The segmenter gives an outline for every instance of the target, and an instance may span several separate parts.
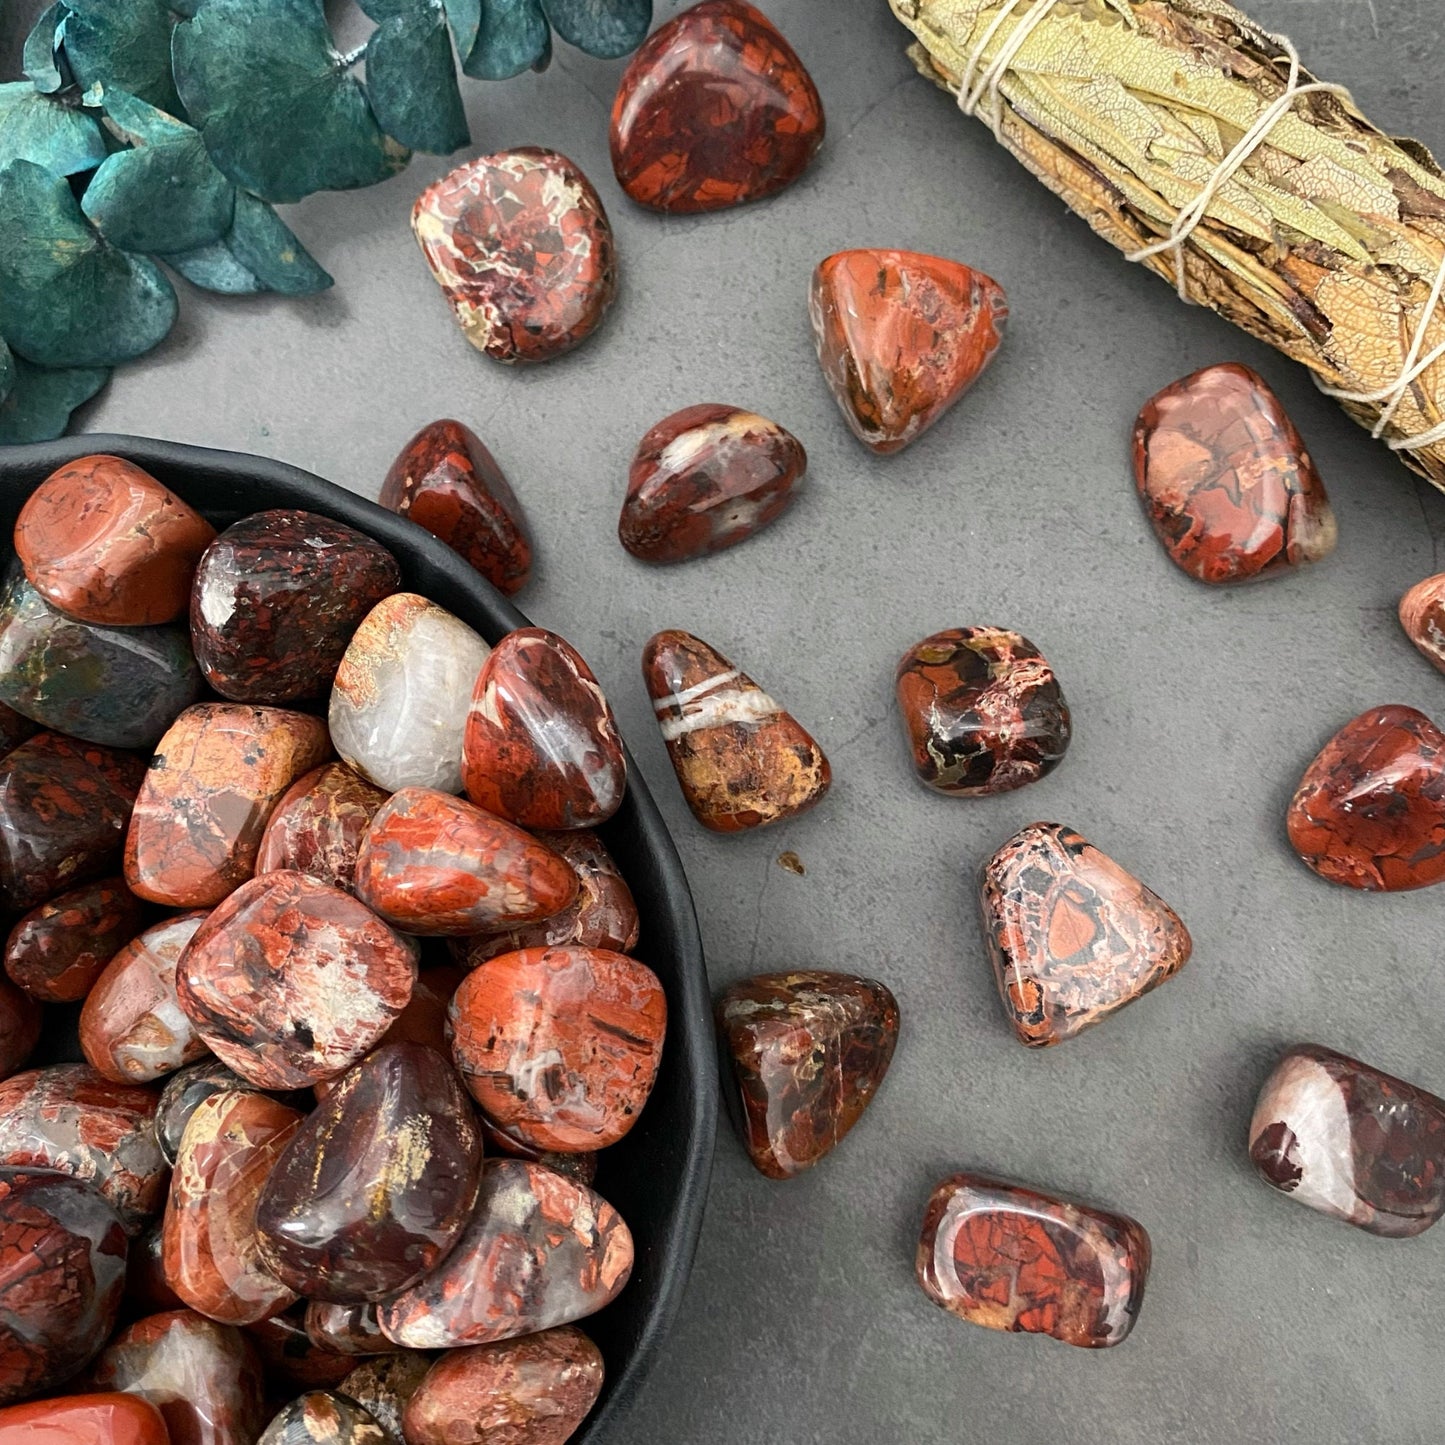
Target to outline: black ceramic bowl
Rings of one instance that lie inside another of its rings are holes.
[[[624,805],[601,831],[633,889],[643,925],[637,955],[659,975],[667,993],[670,1026],[655,1092],[632,1132],[600,1157],[597,1188],[626,1218],[636,1242],[636,1264],[629,1285],[608,1309],[581,1323],[605,1356],[607,1377],[601,1400],[574,1441],[594,1445],[626,1438],[617,1426],[644,1379],[681,1300],[699,1234],[713,1149],[717,1102],[709,995],[696,919],[685,875],[665,825],[634,765]],[[8,550],[16,514],[29,492],[55,468],[80,456],[103,451],[130,459],[175,491],[219,528],[257,510],[289,506],[314,511],[355,526],[388,546],[400,563],[405,586],[445,606],[493,643],[528,620],[447,547],[417,526],[308,472],[266,458],[117,435],[84,435],[42,445],[0,448],[0,531]]]

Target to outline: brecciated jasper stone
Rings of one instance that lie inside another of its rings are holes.
[[[613,234],[601,201],[585,174],[563,155],[538,147],[522,147],[476,158],[461,165],[422,192],[412,211],[412,227],[426,260],[472,346],[504,363],[544,361],[574,348],[596,328],[617,292]]]
[[[630,1131],[652,1090],[661,1056],[667,1016],[666,1001],[660,982],[649,968],[620,954],[596,949],[561,947],[531,949],[494,958],[470,973],[454,995],[449,1011],[453,1056],[469,1091],[489,1118],[513,1136],[537,1149],[586,1152],[608,1147]]]
[[[312,1301],[307,1304],[305,1312],[305,1327],[309,1338],[318,1349],[346,1355],[371,1356],[395,1353],[401,1349],[381,1333],[375,1303],[341,1304]]]
[[[309,1300],[342,1303],[379,1299],[416,1282],[441,1261],[466,1227],[476,1201],[483,1146],[457,1075],[444,1056],[420,1044],[395,1043],[374,1051],[341,1079],[291,1139],[262,1190],[256,1216],[261,1254],[276,1277]]]
[[[1054,1045],[1097,1023],[1173,976],[1188,961],[1193,945],[1183,921],[1160,897],[1076,832],[1056,824],[1036,823],[1024,828],[1005,843],[983,867],[980,894],[984,930],[1003,1006],[1021,1043],[1036,1047]]]
[[[381,1304],[381,1328],[392,1340],[411,1349],[453,1348],[524,1335],[580,1319],[603,1308],[622,1290],[632,1269],[634,1249],[629,1229],[613,1207],[590,1189],[540,1165],[510,1158],[486,1162],[478,1203],[465,1233],[441,1265],[417,1284]]]
[[[1230,363],[1204,368],[1162,390],[1146,403],[1134,426],[1133,453],[1137,485],[1151,523],[1170,558],[1188,574],[1208,584],[1248,581],[1319,560],[1334,550],[1338,529],[1320,478],[1299,435],[1280,402],[1261,377],[1246,366]]]
[[[329,1391],[314,1391],[304,1395],[287,1405],[273,1418],[259,1438],[256,1445],[396,1445],[388,1433],[364,1408],[345,1396]]]
[[[769,1178],[786,1179],[810,1169],[839,1144],[870,1104],[890,1066],[898,1037],[899,1013],[894,995],[878,981],[838,973],[804,971],[756,976],[733,984],[717,999],[716,1022],[731,1067],[741,1138],[754,1165]]]
[[[152,1404],[132,1395],[113,1393],[76,1395],[38,1400],[0,1410],[0,1445],[172,1445],[164,1419]]]
[[[1445,673],[1445,572],[1423,579],[1409,590],[1400,601],[1398,612],[1401,625],[1412,643],[1436,668]]]
[[[1410,1237],[1425,1231],[1445,1214],[1445,1100],[1368,1065],[1318,1045],[1300,1045],[1285,1052],[1261,1090],[1249,1129],[1250,1158],[1267,1183],[1313,1209],[1384,1237]]]
[[[414,522],[444,542],[506,596],[517,592],[529,579],[532,563],[532,548],[523,511],[501,468],[475,433],[458,421],[445,418],[426,425],[409,441],[386,474],[378,500],[380,505]]]
[[[243,1331],[261,1358],[265,1377],[272,1388],[283,1387],[283,1394],[335,1389],[356,1367],[356,1357],[318,1348],[310,1338],[304,1325],[308,1306],[300,1300],[278,1314],[246,1325]]]
[[[265,828],[256,860],[257,875],[280,870],[298,871],[349,892],[354,891],[355,862],[361,840],[373,817],[389,796],[343,763],[329,763],[299,778],[280,799]]]
[[[115,627],[167,623],[185,615],[197,561],[215,536],[214,528],[175,494],[137,466],[116,456],[97,454],[77,459],[53,472],[27,499],[15,523],[15,550],[29,580],[50,604],[78,620]]]
[[[626,784],[626,761],[611,708],[587,662],[564,639],[541,628],[522,628],[507,635],[493,649],[476,678],[463,744],[463,780],[469,799],[486,810],[529,829],[591,828],[609,819],[620,806]]]
[[[208,1051],[177,1001],[176,974],[178,960],[207,916],[203,910],[173,916],[145,930],[116,954],[84,1001],[79,1024],[80,1044],[88,1062],[107,1078],[120,1083],[144,1083],[156,1080],[202,1057]]]
[[[817,804],[832,783],[830,763],[813,738],[758,685],[708,644],[680,630],[655,634],[644,649],[643,674],[667,749],[686,801],[699,822],[717,832],[735,832],[784,821]]]
[[[896,681],[898,702],[919,779],[938,791],[957,796],[979,796],[1017,789],[1051,772],[1062,758],[1071,737],[1071,715],[1053,671],[1033,644],[1016,632],[988,627],[950,629],[928,637],[906,652],[898,667]]]
[[[972,386],[995,356],[1005,333],[1009,307],[1003,290],[993,279],[959,262],[899,250],[857,250],[838,253],[824,260],[815,271],[810,297],[810,312],[819,360],[829,386],[854,434],[876,453],[898,452],[929,428]]]
[[[733,547],[777,519],[788,507],[806,468],[806,453],[798,440],[777,424],[751,412],[725,405],[701,404],[678,411],[652,427],[643,437],[630,468],[628,488],[619,523],[619,537],[624,549],[641,560],[658,563],[678,562]]]
[[[403,1416],[405,1439],[413,1445],[486,1445],[509,1441],[513,1445],[565,1445],[595,1403],[605,1378],[601,1352],[577,1327],[565,1326],[524,1337],[448,1352],[431,1369],[407,1405]]]
[[[123,879],[114,877],[80,885],[30,911],[11,929],[3,964],[10,979],[41,1002],[75,1002],[83,999],[115,953],[142,929],[144,905],[125,887]]]
[[[773,194],[796,180],[823,142],[825,127],[823,105],[812,79],[789,44],[763,14],[741,0],[704,0],[660,26],[634,55],[623,76],[612,110],[610,140],[613,168],[623,189],[638,203],[668,213],[695,213],[735,206]]]
[[[168,1163],[174,1165],[186,1124],[203,1099],[225,1091],[255,1091],[257,1087],[244,1080],[213,1056],[207,1056],[169,1076],[161,1092],[155,1119],[155,1136]],[[302,1096],[283,1096],[283,1102],[299,1103]]]
[[[578,894],[578,876],[564,860],[523,830],[463,800],[431,789],[407,788],[396,792],[375,816],[361,846],[356,867],[356,896],[403,932],[427,936],[464,935],[542,919],[568,906]]]
[[[125,876],[132,891],[153,902],[176,908],[195,908],[215,905],[252,876],[263,832],[276,803],[296,779],[324,761],[331,751],[326,726],[320,719],[295,711],[230,703],[211,703],[189,708],[177,718],[157,746],[134,805],[125,847]]]
[[[409,1400],[423,1382],[429,1370],[432,1358],[430,1354],[398,1348],[388,1355],[375,1357],[355,1365],[338,1387],[338,1393],[359,1405],[383,1427],[392,1442],[404,1441],[403,1414]]]
[[[970,1322],[1001,1331],[1045,1334],[1075,1347],[1100,1348],[1119,1344],[1131,1331],[1141,1305],[1151,1257],[1151,1244],[1145,1229],[1132,1219],[981,1175],[960,1173],[939,1183],[927,1205],[917,1256],[917,1276],[925,1292],[941,1307]]]
[[[228,527],[204,553],[196,575],[190,615],[193,646],[206,680],[219,695],[238,702],[282,704],[325,695],[353,632],[372,606],[400,587],[400,569],[388,549],[352,527],[315,513],[284,509],[255,513]]]
[[[7,979],[0,979],[0,1082],[24,1067],[38,1044],[42,1028],[43,1012],[41,1006],[33,997],[19,989]]]
[[[251,880],[208,916],[181,960],[177,979],[179,1002],[204,1041],[221,1060],[250,1082],[266,1089],[297,1088],[339,1075],[377,1043],[408,1003],[417,974],[417,950],[349,894],[296,872],[276,872]]]
[[[1400,891],[1428,886],[1445,879],[1445,736],[1427,716],[1404,705],[1388,705],[1366,711],[1339,730],[1307,768],[1287,812],[1289,840],[1308,867],[1329,881],[1369,891]]]
[[[398,593],[378,604],[357,629],[337,671],[329,708],[330,733],[337,753],[360,774],[389,793],[405,787],[432,787],[448,793],[460,792],[463,735],[475,680],[490,650],[479,635],[453,615],[418,594]]]

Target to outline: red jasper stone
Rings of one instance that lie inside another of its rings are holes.
[[[761,12],[740,0],[703,0],[659,27],[636,52],[623,75],[612,109],[610,139],[613,168],[620,185],[638,204],[669,213],[697,213],[731,207],[772,195],[798,178],[823,142],[825,127],[823,104],[811,77],[786,40]]]
[[[243,1331],[261,1358],[266,1379],[275,1387],[279,1385],[288,1391],[330,1390],[338,1386],[355,1368],[356,1357],[320,1348],[310,1339],[305,1326],[308,1305],[298,1302],[277,1315],[244,1326]]]
[[[155,1136],[168,1162],[174,1164],[187,1123],[203,1099],[224,1091],[255,1091],[257,1086],[242,1078],[210,1054],[200,1060],[179,1070],[167,1080],[161,1092],[155,1120]],[[312,1102],[307,1090],[281,1094],[281,1101],[294,1107],[309,1108]]]
[[[529,1334],[581,1318],[603,1308],[621,1291],[631,1272],[634,1250],[630,1231],[612,1206],[591,1190],[540,1165],[505,1158],[486,1163],[478,1203],[465,1233],[441,1265],[417,1284],[381,1303],[380,1323],[387,1336],[410,1349],[452,1348]]]
[[[445,542],[504,595],[512,595],[527,583],[532,567],[532,548],[523,511],[503,472],[478,436],[459,421],[444,419],[432,422],[412,437],[389,469],[378,498],[378,504],[414,522]]]
[[[1445,736],[1427,716],[1408,706],[1389,705],[1368,710],[1341,728],[1307,768],[1286,814],[1289,839],[1302,860],[1321,877],[1342,885],[1370,891],[1400,891],[1428,886],[1445,879]]]
[[[338,1075],[374,1046],[406,1006],[416,977],[416,950],[352,896],[299,873],[277,872],[250,881],[210,914],[182,958],[177,979],[179,1003],[207,1045],[226,1064],[253,1084],[270,1089],[296,1088]]]
[[[41,732],[0,759],[0,901],[16,911],[27,911],[66,889],[114,871],[132,806],[145,771],[145,761],[131,753],[73,740],[56,733]]]
[[[667,1016],[665,996],[658,978],[645,966],[620,954],[596,949],[565,947],[527,950],[492,959],[468,975],[452,999],[449,1014],[454,1059],[470,1092],[490,1118],[509,1134],[536,1149],[587,1153],[612,1145],[632,1128],[651,1091],[660,1061]]]
[[[917,1256],[917,1275],[922,1288],[939,1306],[970,1322],[1001,1331],[1039,1333],[1078,1347],[1101,1348],[1118,1344],[1130,1333],[1141,1306],[1151,1257],[1150,1239],[1142,1226],[1132,1219],[982,1175],[959,1173],[939,1183],[926,1208]]]
[[[164,624],[184,615],[198,559],[216,535],[213,527],[177,496],[136,465],[115,456],[98,454],[80,458],[56,470],[29,495],[16,520],[15,551],[30,582],[51,606],[80,621],[109,626]]]
[[[685,799],[699,822],[717,832],[736,832],[780,822],[802,813],[820,801],[831,785],[831,767],[814,739],[758,685],[708,644],[680,630],[656,634],[644,649],[643,674],[666,746]]]
[[[430,1370],[406,1406],[402,1423],[408,1445],[565,1445],[596,1402],[605,1377],[601,1352],[578,1328],[565,1326],[525,1337],[448,1352]]]
[[[203,1100],[193,1113],[182,1139],[164,1220],[163,1265],[169,1285],[193,1309],[223,1324],[245,1325],[282,1311],[296,1296],[269,1271],[261,1255],[256,1225],[257,1202],[264,1182],[304,1117],[301,1113],[260,1092],[222,1092]]]
[[[356,873],[357,896],[402,931],[425,936],[463,935],[542,919],[568,906],[578,894],[578,878],[565,861],[521,829],[465,801],[432,789],[406,788],[398,791],[376,815],[359,852]]]
[[[854,1127],[876,1094],[891,1064],[899,1031],[899,1009],[893,994],[880,982],[838,973],[804,971],[763,975],[737,982],[721,994],[716,1005],[717,1028],[731,1066],[739,1134],[755,1167],[767,1177],[784,1180],[806,1171],[831,1152]]]
[[[252,514],[231,526],[206,550],[197,570],[190,615],[194,654],[208,683],[221,696],[235,701],[277,705],[326,695],[352,633],[375,604],[400,588],[398,562],[384,546],[352,527],[311,512],[281,509]]]
[[[389,794],[357,774],[344,763],[328,763],[297,780],[279,800],[262,836],[255,867],[257,875],[280,870],[300,872],[353,893],[355,862],[362,836]]]
[[[1445,572],[1422,580],[1410,589],[1400,601],[1398,613],[1402,627],[1412,643],[1437,669],[1445,673]]]
[[[619,523],[619,538],[626,551],[647,562],[672,563],[720,551],[742,542],[778,518],[789,506],[807,465],[806,453],[797,439],[773,421],[734,407],[703,403],[670,415],[646,432],[631,465],[628,488]]]
[[[1161,898],[1072,829],[1040,822],[1022,829],[996,852],[983,868],[980,895],[984,929],[1003,1006],[1021,1043],[1034,1047],[1052,1046],[1097,1023],[1172,977],[1188,961],[1193,943],[1182,920]]]
[[[133,1319],[184,1308],[184,1303],[166,1281],[163,1262],[163,1224],[158,1220],[132,1241],[127,1262],[125,1289],[121,1310],[122,1318]]]
[[[463,743],[463,780],[469,798],[485,810],[530,829],[590,828],[608,820],[620,806],[626,784],[626,761],[611,708],[590,668],[576,650],[559,636],[540,628],[523,628],[510,633],[498,643],[484,663],[476,680]]]
[[[16,1074],[0,1084],[0,1166],[54,1171],[73,1176],[94,1188],[118,1214],[130,1233],[138,1233],[164,1206],[169,1171],[153,1134],[158,1095],[148,1088],[109,1082],[85,1064],[65,1064]]]
[[[401,1349],[382,1334],[378,1321],[377,1306],[374,1302],[340,1304],[312,1301],[307,1304],[305,1315],[305,1328],[313,1344],[319,1349],[342,1355],[369,1356],[394,1353]]]
[[[1204,368],[1162,390],[1146,403],[1135,424],[1132,445],[1137,486],[1153,528],[1171,559],[1188,574],[1208,584],[1250,581],[1319,560],[1334,550],[1338,529],[1322,483],[1300,436],[1275,395],[1261,377],[1245,365],[1224,364]]]
[[[11,980],[41,1002],[75,1002],[84,998],[113,956],[142,929],[143,906],[118,876],[81,885],[32,910],[12,928],[6,945],[4,967]]]
[[[263,831],[277,802],[295,780],[323,762],[331,751],[326,725],[321,719],[288,710],[225,703],[198,705],[184,710],[161,739],[136,799],[125,847],[125,876],[132,891],[153,902],[177,908],[213,907],[253,875]]]
[[[122,1394],[87,1394],[40,1400],[0,1410],[0,1445],[171,1445],[164,1420],[154,1406],[134,1396]]]
[[[538,147],[523,147],[477,158],[460,166],[423,191],[412,211],[412,226],[422,252],[472,346],[505,363],[541,362],[571,350],[596,329],[616,293],[616,270],[612,232],[602,202],[583,172],[563,155]]]
[[[43,1020],[43,1010],[38,1002],[7,979],[0,979],[0,1082],[23,1067],[38,1044]]]
[[[828,384],[854,434],[877,454],[897,452],[927,430],[971,387],[993,359],[1004,337],[1009,308],[1003,289],[988,276],[956,261],[899,250],[854,250],[830,255],[814,272],[809,306],[819,360]]]

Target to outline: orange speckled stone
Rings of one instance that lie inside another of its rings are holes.
[[[0,1411],[0,1445],[172,1445],[164,1419],[151,1403],[129,1394],[108,1393],[79,1395],[33,1401]]]
[[[342,763],[330,763],[310,772],[293,784],[281,799],[265,828],[256,862],[257,875],[280,870],[298,871],[352,893],[357,852],[368,825],[389,795]]]
[[[41,1002],[75,1002],[84,998],[116,952],[139,932],[143,921],[143,906],[118,877],[81,885],[32,910],[13,927],[6,945],[4,967],[11,980]]]
[[[1445,572],[1422,580],[1410,589],[1400,601],[1398,612],[1400,623],[1413,645],[1440,671],[1445,672]]]

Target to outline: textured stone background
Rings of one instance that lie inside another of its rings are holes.
[[[606,162],[606,113],[620,68],[562,50],[549,74],[467,91],[478,148],[542,142],[569,153],[597,182],[618,229],[624,289],[607,325],[577,354],[529,373],[509,373],[471,351],[451,322],[405,224],[411,198],[447,164],[429,157],[378,189],[311,198],[290,219],[339,284],[313,301],[209,299],[187,290],[179,328],[155,355],[122,371],[82,424],[276,455],[372,496],[396,448],[429,418],[462,417],[494,448],[532,516],[542,561],[522,607],[578,644],[605,683],[691,871],[715,984],[778,966],[831,966],[879,975],[901,998],[905,1033],[892,1074],[864,1124],[827,1166],[786,1186],[757,1177],[730,1136],[721,1137],[707,1226],[683,1315],[626,1435],[631,1445],[989,1441],[1153,1445],[1157,1442],[1438,1442],[1445,1402],[1439,1307],[1445,1227],[1415,1241],[1381,1242],[1299,1208],[1255,1181],[1242,1145],[1253,1096],[1279,1047],[1304,1037],[1445,1091],[1441,890],[1373,898],[1324,885],[1288,853],[1281,814],[1300,771],[1335,727],[1373,703],[1406,702],[1445,718],[1445,681],[1412,651],[1393,619],[1399,593],[1439,566],[1445,504],[1313,391],[1302,372],[1124,263],[910,69],[885,0],[764,0],[815,74],[829,111],[829,143],[801,184],[767,204],[697,220],[659,220],[624,201]],[[1341,520],[1339,553],[1313,572],[1237,592],[1209,592],[1172,568],[1145,528],[1126,461],[1130,422],[1147,394],[1195,367],[1232,358],[1257,366],[1283,396],[1318,461]],[[1197,953],[1180,978],[1103,1028],[1043,1056],[1015,1044],[994,996],[973,902],[973,870],[1011,830],[1040,816],[1075,826],[1162,892],[1193,929]],[[911,1278],[917,1222],[930,1184],[956,1167],[981,1167],[1127,1210],[1151,1229],[1157,1257],[1140,1325],[1124,1347],[1098,1355],[967,1327],[932,1307]],[[1006,285],[1014,314],[1001,359],[950,418],[900,457],[873,459],[845,432],[813,359],[804,303],[811,266],[835,248],[890,244],[958,256]],[[681,805],[638,675],[641,644],[664,625],[692,629],[738,660],[819,736],[836,768],[831,800],[794,826],[749,838],[705,837]],[[931,630],[976,622],[1021,628],[1061,674],[1078,726],[1068,762],[1041,786],[999,799],[959,802],[928,795],[912,781],[890,696],[897,655]],[[809,447],[810,479],[792,514],[760,539],[703,564],[652,572],[623,554],[613,532],[629,459],[640,433],[671,409],[709,399],[775,416]],[[1254,0],[1258,19],[1290,33],[1317,74],[1348,83],[1376,123],[1444,149],[1445,9],[1438,0]],[[802,856],[805,878],[775,864],[784,848]]]

